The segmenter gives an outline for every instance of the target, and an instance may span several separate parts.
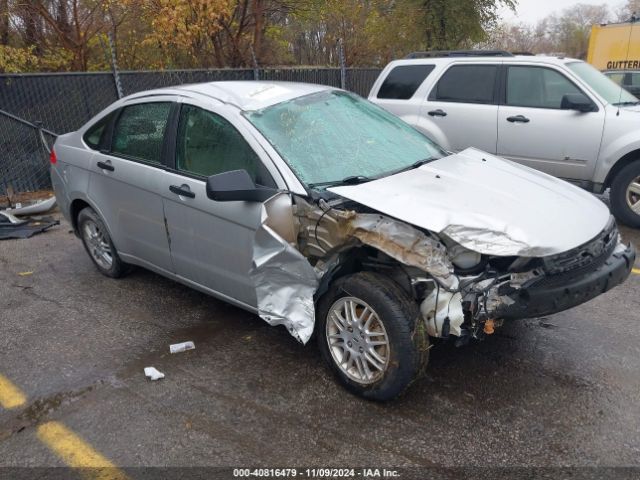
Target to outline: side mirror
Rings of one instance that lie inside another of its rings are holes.
[[[208,198],[217,201],[238,201],[263,202],[270,198],[277,193],[277,189],[256,186],[254,182],[247,171],[243,170],[238,170],[230,171],[211,176],[207,178],[206,187],[206,193]]]
[[[561,101],[561,109],[568,110],[575,110],[583,113],[596,111],[597,109],[596,105],[587,97],[581,93],[564,94]]]

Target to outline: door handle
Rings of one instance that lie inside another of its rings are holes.
[[[113,171],[115,170],[115,168],[111,163],[110,161],[105,162],[99,161],[98,160],[97,165],[98,167],[104,170]]]
[[[195,193],[191,191],[188,185],[184,184],[180,186],[172,185],[169,187],[170,191],[180,196],[191,198],[195,198]]]
[[[518,116],[513,116],[507,117],[507,119],[506,120],[512,123],[518,122],[519,123],[527,123],[531,120],[530,119],[522,115],[516,115]]]
[[[441,109],[436,109],[438,110],[433,110],[428,112],[428,115],[433,117],[436,116],[443,117],[447,116],[447,113]]]

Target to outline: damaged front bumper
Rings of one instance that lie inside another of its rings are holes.
[[[634,264],[636,256],[635,248],[631,245],[626,246],[620,243],[601,265],[594,269],[591,264],[588,269],[579,269],[554,275],[546,275],[526,283],[517,289],[506,285],[503,291],[498,292],[502,298],[506,297],[512,301],[502,301],[490,314],[492,318],[508,320],[543,316],[563,311],[588,301],[622,283],[629,275]]]

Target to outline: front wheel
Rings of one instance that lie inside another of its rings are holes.
[[[419,312],[416,304],[395,282],[384,276],[369,272],[361,272],[337,280],[318,303],[318,314],[317,337],[323,358],[340,382],[352,392],[369,399],[383,401],[397,397],[415,380],[428,362],[428,337],[423,329],[424,323],[418,320]]]
[[[611,185],[610,200],[612,210],[615,217],[623,223],[631,227],[640,228],[640,161],[635,161],[621,169],[615,177]]]

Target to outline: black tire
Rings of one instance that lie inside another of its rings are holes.
[[[125,263],[121,260],[106,228],[103,222],[95,211],[91,207],[86,207],[78,213],[77,223],[78,231],[86,251],[96,267],[103,275],[113,278],[119,278],[127,274],[129,270],[129,265]],[[110,250],[112,260],[109,266],[99,263],[94,256],[90,242],[87,237],[88,234],[86,229],[89,224],[95,225],[105,241],[108,245]]]
[[[615,217],[622,223],[628,226],[636,228],[640,228],[640,214],[634,212],[631,208],[627,200],[627,190],[632,181],[640,177],[640,161],[636,161],[627,165],[618,172],[611,183],[610,198],[611,209]],[[640,200],[640,194],[637,198]]]
[[[385,401],[395,398],[405,391],[410,384],[424,371],[428,362],[429,341],[422,321],[418,321],[419,311],[416,302],[403,291],[400,286],[387,277],[371,272],[361,272],[338,279],[331,285],[328,292],[318,301],[316,334],[322,357],[338,380],[351,392],[370,400]],[[327,324],[331,308],[342,298],[354,297],[364,302],[374,310],[386,331],[389,347],[388,363],[382,373],[375,373],[382,376],[373,383],[364,384],[349,378],[333,357],[327,336]]]

